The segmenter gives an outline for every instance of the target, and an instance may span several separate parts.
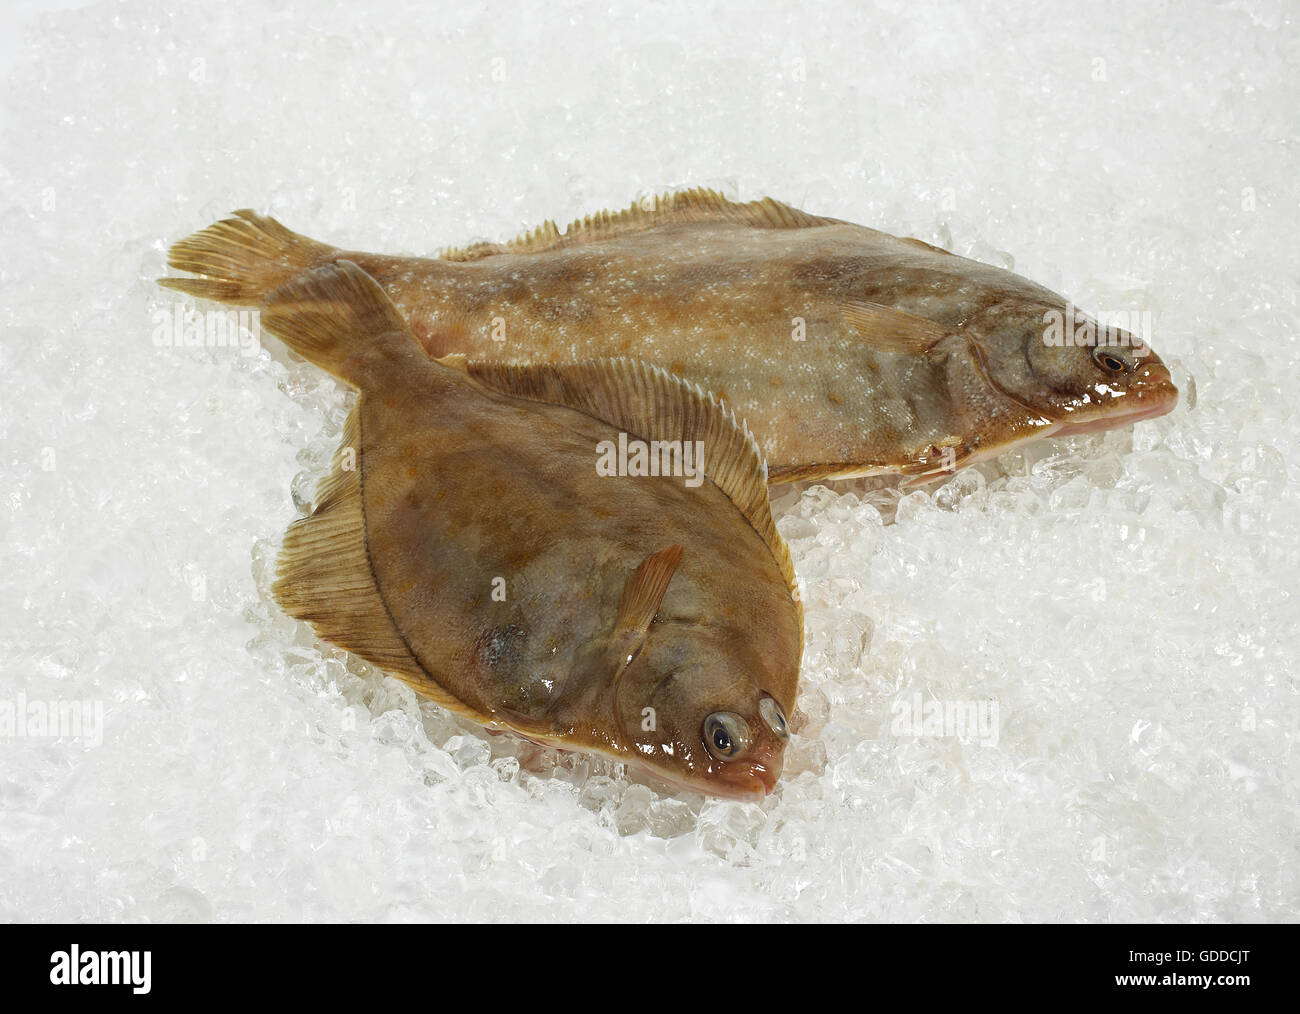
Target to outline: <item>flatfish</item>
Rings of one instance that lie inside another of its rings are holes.
[[[268,296],[262,324],[292,349],[359,390],[331,475],[322,482],[312,514],[292,524],[284,541],[274,593],[287,613],[311,623],[321,637],[360,655],[463,717],[549,745],[610,756],[676,787],[736,798],[760,798],[778,783],[796,691],[804,633],[789,551],[773,525],[764,465],[752,437],[716,399],[657,367],[622,359],[526,367],[430,360],[381,287],[355,264],[345,260],[306,272]]]

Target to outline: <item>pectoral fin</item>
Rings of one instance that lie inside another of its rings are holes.
[[[842,311],[845,320],[868,344],[887,352],[917,355],[923,354],[953,332],[934,321],[880,304],[862,301],[850,301],[843,304]]]
[[[608,660],[612,667],[612,688],[617,705],[622,678],[644,643],[683,553],[682,545],[672,545],[645,558],[625,584],[618,608],[610,643]]]
[[[673,545],[647,556],[629,578],[624,587],[617,611],[612,639],[617,655],[617,662],[620,673],[639,650],[667,591],[670,582],[680,562],[683,551],[682,545]]]

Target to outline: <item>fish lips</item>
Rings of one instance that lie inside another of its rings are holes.
[[[1076,435],[1102,431],[1167,414],[1177,406],[1179,393],[1165,364],[1153,353],[1136,368],[1134,377],[1125,388],[1119,404],[1112,400],[1104,412],[1073,423],[1068,415],[1051,434],[1055,437]]]
[[[681,777],[642,761],[637,764],[638,770],[650,779],[667,784],[674,789],[697,793],[712,797],[752,802],[759,802],[772,792],[778,784],[783,767],[782,749],[761,745],[743,759],[722,763],[696,776]]]
[[[742,761],[729,766],[725,773],[719,777],[719,781],[730,790],[734,788],[736,794],[730,798],[760,800],[771,793],[775,788],[779,780],[783,765],[782,756],[776,755],[764,760]]]

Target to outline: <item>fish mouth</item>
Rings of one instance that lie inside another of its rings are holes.
[[[1153,353],[1138,369],[1135,378],[1124,391],[1124,401],[1133,398],[1129,409],[1111,410],[1078,422],[1062,421],[1052,433],[1053,437],[1070,436],[1096,432],[1127,425],[1167,414],[1177,406],[1179,394],[1168,369]]]
[[[1161,405],[1155,405],[1129,413],[1111,414],[1080,423],[1064,424],[1050,435],[1054,437],[1070,436],[1103,431],[1134,423],[1166,414],[1174,409],[1176,401]]]
[[[779,780],[783,765],[782,758],[778,753],[764,751],[756,758],[730,763],[721,769],[715,781],[717,786],[711,790],[716,795],[724,795],[730,798],[760,801],[774,790]]]
[[[665,784],[673,788],[716,798],[723,798],[749,802],[760,802],[774,790],[779,781],[783,760],[777,755],[762,757],[756,760],[730,762],[713,775],[692,779],[675,777],[649,765],[637,764],[639,771],[648,778]]]

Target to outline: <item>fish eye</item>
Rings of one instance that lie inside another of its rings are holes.
[[[726,760],[733,759],[747,750],[751,740],[751,733],[748,723],[740,715],[729,712],[715,712],[706,718],[703,727],[704,741],[710,753],[718,760]]]
[[[1100,367],[1110,373],[1121,373],[1129,370],[1129,365],[1122,356],[1111,350],[1096,346],[1092,351],[1092,358]]]
[[[783,740],[788,738],[789,733],[786,718],[779,704],[772,697],[764,697],[760,702],[759,708],[761,716],[777,737]]]

